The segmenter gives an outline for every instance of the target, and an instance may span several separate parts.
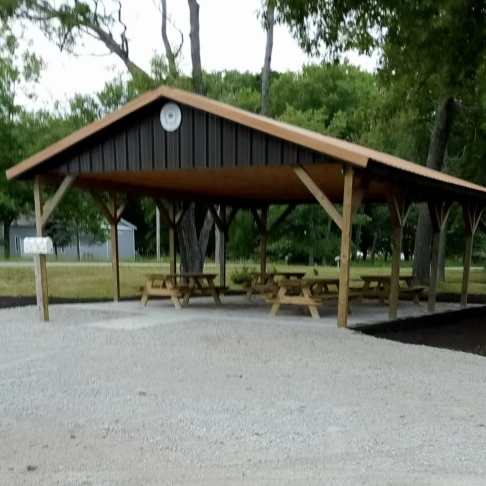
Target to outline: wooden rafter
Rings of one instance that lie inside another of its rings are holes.
[[[396,190],[390,191],[387,195],[388,203],[393,224],[394,227],[403,227],[409,214],[412,203],[412,199],[409,194],[406,193],[397,189]]]
[[[226,229],[225,225],[219,216],[217,211],[213,205],[212,204],[208,204],[207,206],[216,225],[221,233],[225,233]]]
[[[41,224],[43,228],[51,216],[60,203],[67,193],[69,189],[73,184],[77,176],[71,175],[67,175],[63,180],[56,191],[54,195],[45,203],[43,207]]]
[[[170,216],[169,212],[162,202],[162,201],[156,198],[154,198],[154,203],[155,201],[156,206],[159,210],[162,218],[166,224],[169,228],[173,228],[174,224]]]
[[[102,198],[100,193],[94,191],[90,191],[91,195],[94,200],[97,204],[105,217],[111,225],[115,224],[116,220],[113,216],[109,208],[105,203]]]
[[[265,234],[267,233],[267,229],[265,224],[264,226],[261,218],[257,211],[254,207],[250,207],[250,211],[259,230],[260,234],[264,235]]]
[[[480,223],[482,214],[484,210],[484,206],[479,204],[471,203],[467,203],[462,206],[465,225],[466,234],[470,235],[474,235]]]
[[[334,205],[312,179],[303,167],[295,167],[294,170],[297,176],[302,182],[309,191],[316,199],[330,217],[336,224],[342,231],[343,225],[343,220],[342,216],[335,207]]]
[[[184,201],[181,207],[177,212],[175,215],[174,222],[175,226],[178,226],[182,219],[189,206],[189,203],[185,202]]]
[[[428,203],[429,211],[433,228],[435,232],[440,232],[446,224],[450,211],[452,205],[452,201],[429,201]]]

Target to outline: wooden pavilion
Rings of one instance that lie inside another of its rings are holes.
[[[380,152],[263,117],[193,94],[161,86],[27,159],[7,171],[7,179],[19,178],[33,181],[37,232],[42,237],[47,222],[69,188],[78,187],[91,192],[109,222],[111,229],[114,299],[119,300],[117,226],[124,207],[117,205],[117,194],[152,196],[170,227],[171,271],[175,272],[175,229],[182,215],[181,207],[191,201],[207,204],[216,224],[225,236],[237,209],[251,209],[261,235],[261,273],[266,270],[267,211],[270,204],[289,204],[283,218],[298,204],[318,202],[341,231],[340,281],[338,303],[338,327],[347,327],[351,238],[353,220],[363,200],[389,204],[393,226],[393,252],[388,317],[396,319],[399,293],[399,271],[403,228],[411,203],[422,202],[428,203],[434,230],[428,308],[431,313],[435,308],[439,238],[453,203],[458,202],[463,208],[466,231],[461,305],[466,306],[473,237],[486,203],[486,188]],[[48,319],[46,258],[41,256],[36,267],[37,299],[44,319]],[[173,131],[166,131],[161,124],[161,109],[168,102],[176,103],[182,114],[180,125]],[[42,185],[54,185],[58,188],[49,200],[43,201]],[[221,283],[225,283],[225,261],[223,257],[220,270]],[[109,203],[105,205],[101,191],[109,192]],[[223,207],[219,217],[214,205]],[[342,205],[342,212],[335,205]]]

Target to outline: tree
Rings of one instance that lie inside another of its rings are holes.
[[[15,17],[32,21],[41,27],[43,31],[63,49],[73,49],[83,35],[88,35],[98,40],[112,53],[118,56],[126,66],[140,93],[157,85],[154,78],[133,62],[130,56],[126,25],[123,21],[121,2],[115,2],[116,8],[110,11],[104,2],[96,0],[91,4],[75,0],[74,5],[66,1],[57,3],[47,0],[10,0],[8,4],[0,4],[0,15],[4,17]],[[209,213],[207,212],[199,235],[196,226],[196,211],[192,202],[184,216],[178,232],[182,266],[184,271],[195,272],[202,270],[210,233],[213,222]],[[203,87],[199,33],[199,3],[195,0],[188,0],[191,29],[190,35],[193,72],[192,78],[194,91],[202,95]]]
[[[10,255],[10,226],[19,215],[28,211],[32,204],[31,197],[31,192],[26,184],[20,181],[6,182],[5,170],[21,160],[27,155],[24,140],[33,136],[32,132],[26,133],[26,127],[19,122],[22,118],[23,110],[17,103],[17,96],[20,90],[32,97],[31,86],[37,82],[42,66],[42,61],[35,55],[27,51],[21,52],[16,38],[5,23],[0,23],[0,222],[3,227],[3,235],[0,235],[1,244],[3,241],[4,255],[8,259]]]
[[[181,37],[181,41],[178,47],[174,53],[168,37],[167,30],[168,17],[167,12],[167,0],[161,0],[161,12],[162,16],[161,31],[162,38],[165,50],[169,68],[169,72],[172,78],[178,78],[179,74],[176,62],[179,55],[182,49],[184,42],[184,37],[183,32],[179,30]]]
[[[381,70],[390,78],[395,77],[407,80],[408,84],[435,101],[435,121],[431,136],[427,165],[440,170],[443,164],[452,122],[454,101],[470,89],[483,60],[486,44],[486,6],[483,0],[446,0],[406,2],[397,2],[390,0],[376,0],[369,2],[357,2],[353,0],[277,0],[277,5],[284,21],[288,23],[304,47],[311,52],[318,52],[322,50],[335,56],[352,46],[365,53],[374,47],[382,48]],[[427,211],[422,208],[416,237],[414,273],[418,281],[428,278],[430,258],[430,222]]]
[[[266,45],[263,69],[262,70],[261,109],[261,114],[267,116],[269,111],[269,94],[270,86],[271,62],[273,49],[275,14],[275,6],[272,0],[269,0],[266,6],[266,10],[264,16],[264,26],[267,33]]]

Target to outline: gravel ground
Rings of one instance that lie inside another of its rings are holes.
[[[179,312],[176,320],[129,303],[51,307],[51,323],[39,324],[35,308],[0,310],[0,485],[70,485],[249,484],[362,485],[391,484],[486,484],[486,359],[459,352],[395,343],[332,327],[302,316],[277,318],[248,318],[242,313]]]

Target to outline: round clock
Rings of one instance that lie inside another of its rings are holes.
[[[160,116],[161,124],[164,129],[169,132],[173,132],[179,128],[182,120],[182,115],[180,107],[176,103],[170,102],[164,105],[161,111]]]

